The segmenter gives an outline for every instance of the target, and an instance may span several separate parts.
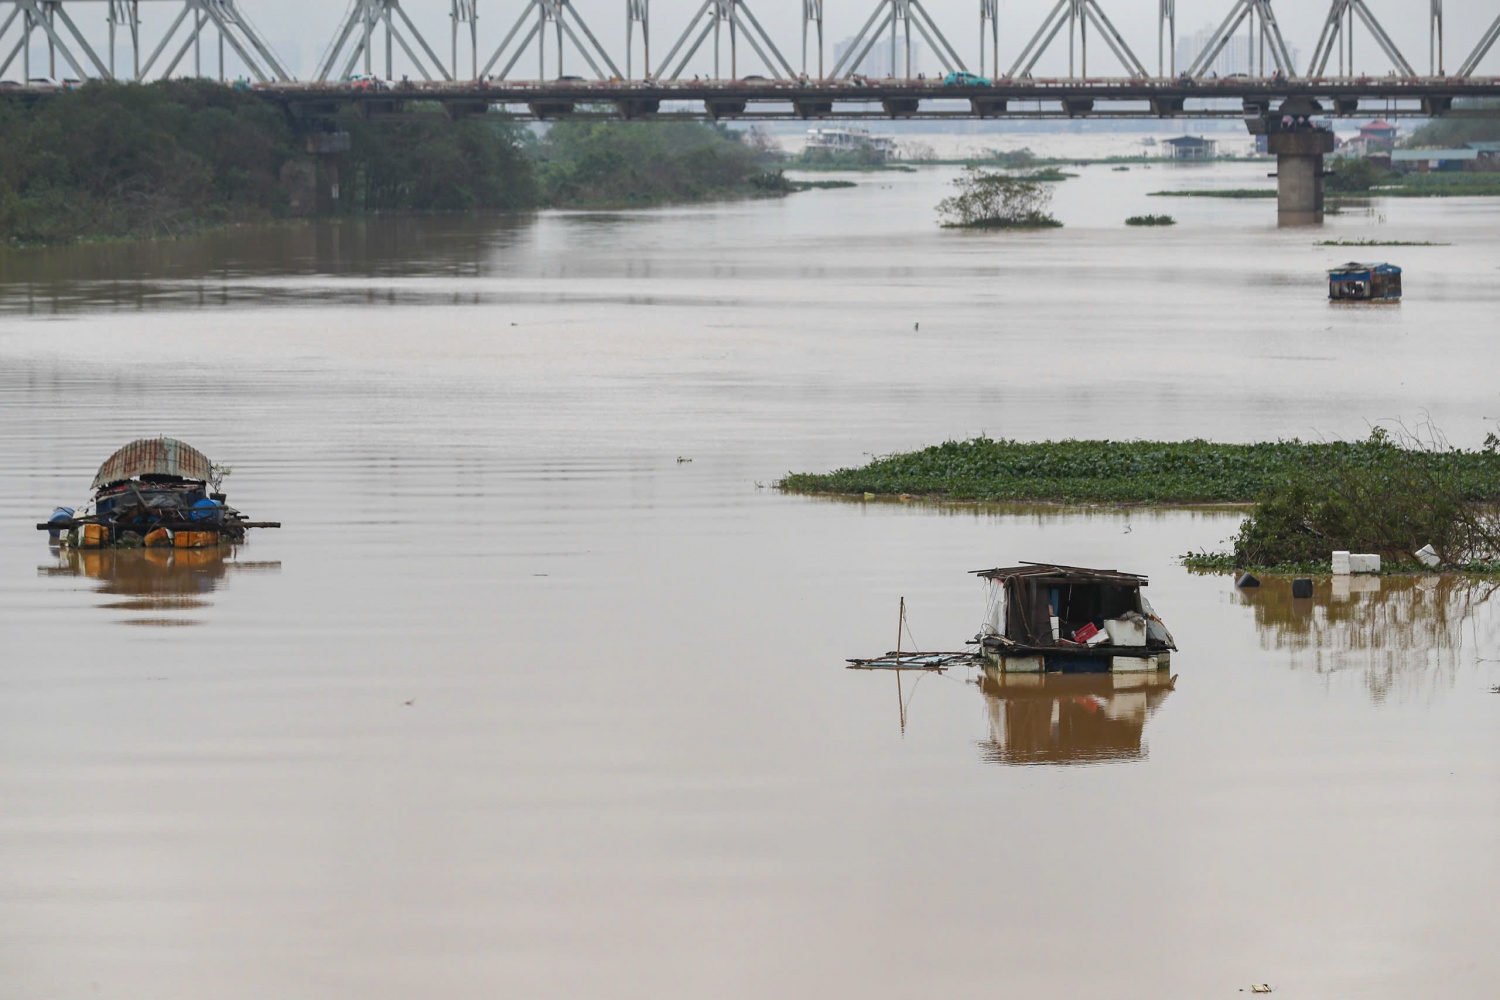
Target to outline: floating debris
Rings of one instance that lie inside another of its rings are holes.
[[[92,497],[79,508],[57,507],[47,522],[37,525],[56,544],[79,548],[136,547],[194,549],[241,542],[248,528],[280,528],[280,522],[253,522],[226,503],[226,495],[218,490],[226,470],[214,465],[201,452],[174,438],[160,437],[134,440],[118,450],[102,464],[91,485]]]

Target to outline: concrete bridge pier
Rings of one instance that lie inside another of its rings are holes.
[[[1324,220],[1324,157],[1335,149],[1335,137],[1331,131],[1319,129],[1273,132],[1267,136],[1268,151],[1278,157],[1278,223],[1283,226],[1320,225]]]

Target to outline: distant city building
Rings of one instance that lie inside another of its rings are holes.
[[[1243,30],[1229,39],[1209,67],[1206,74],[1226,77],[1238,74],[1253,75],[1259,68],[1260,50]],[[1179,36],[1175,51],[1178,73],[1187,71],[1208,47],[1216,31],[1209,25],[1190,35]],[[1274,57],[1268,44],[1265,54],[1265,71],[1267,76],[1275,72],[1276,67]],[[1288,46],[1294,67],[1300,63],[1300,52],[1295,46]]]
[[[1179,160],[1201,160],[1214,158],[1216,147],[1216,141],[1201,137],[1189,136],[1165,140],[1163,144],[1167,148],[1166,153],[1168,158]]]
[[[895,77],[904,79],[907,75],[905,37],[898,38],[895,55],[894,70],[892,66],[890,38],[888,32],[875,42],[858,66],[845,68],[845,72],[876,78]],[[911,64],[910,73],[913,78],[920,72],[925,72],[926,62],[926,52],[921,42],[914,39],[911,45]],[[830,69],[840,61],[853,45],[855,38],[851,36],[835,43],[833,59],[828,65]]]

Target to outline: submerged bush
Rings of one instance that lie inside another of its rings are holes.
[[[968,166],[952,183],[959,193],[940,202],[937,208],[943,226],[953,228],[1041,228],[1056,227],[1062,224],[1046,212],[1052,197],[1050,189],[1036,181]]]
[[[1500,442],[1491,434],[1483,451],[1475,453],[1434,446],[1403,433],[1398,439],[1378,428],[1358,450],[1335,454],[1273,484],[1266,490],[1234,540],[1234,557],[1240,564],[1258,566],[1326,560],[1334,549],[1377,553],[1389,558],[1409,560],[1425,545],[1432,545],[1446,564],[1464,564],[1494,560],[1500,553],[1500,527],[1492,507],[1500,498]],[[1472,468],[1477,458],[1480,467],[1477,479]]]
[[[1125,221],[1127,226],[1169,226],[1177,224],[1175,218],[1169,215],[1159,215],[1149,214],[1128,217]]]

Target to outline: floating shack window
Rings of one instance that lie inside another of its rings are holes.
[[[1367,264],[1352,262],[1329,271],[1329,299],[1336,301],[1400,300],[1402,293],[1402,269],[1387,263]]]

